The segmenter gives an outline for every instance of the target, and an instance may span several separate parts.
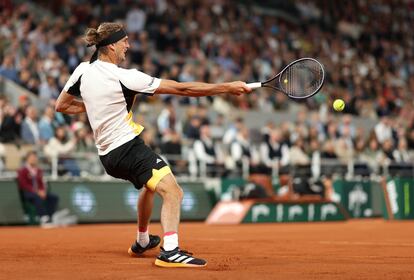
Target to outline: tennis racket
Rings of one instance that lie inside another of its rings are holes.
[[[315,59],[311,58],[301,58],[290,63],[278,74],[274,77],[264,82],[249,83],[246,85],[252,89],[263,87],[271,88],[271,89],[285,93],[289,97],[295,99],[305,99],[311,97],[320,91],[323,85],[325,77],[325,72],[322,64]]]

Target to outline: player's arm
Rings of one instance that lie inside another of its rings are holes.
[[[239,95],[249,93],[253,90],[248,87],[245,82],[239,81],[224,83],[212,84],[208,83],[196,82],[178,82],[171,80],[162,79],[158,88],[155,90],[155,94],[169,94],[192,97],[206,96],[210,96],[220,94],[224,94]]]
[[[61,112],[67,114],[77,114],[81,113],[86,112],[86,110],[83,101],[77,100],[76,97],[64,91],[62,91],[58,98],[56,102],[55,109],[57,112]]]

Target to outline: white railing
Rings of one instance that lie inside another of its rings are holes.
[[[367,162],[357,161],[353,159],[346,162],[341,161],[337,159],[329,159],[319,158],[316,160],[312,160],[310,164],[305,166],[284,166],[280,167],[280,162],[278,158],[273,163],[270,174],[273,177],[278,177],[281,168],[287,167],[292,175],[302,173],[313,178],[318,178],[323,174],[338,175],[345,178],[353,178],[356,176],[371,176],[380,175],[387,176],[399,173],[405,176],[414,177],[414,163],[400,163],[391,162],[374,166],[370,166]],[[48,157],[39,152],[39,158],[40,166],[44,171],[45,175],[53,179],[58,179],[65,171],[62,162],[63,159],[69,159],[74,160],[79,168],[80,173],[80,177],[85,177],[93,179],[98,179],[105,175],[105,179],[108,179],[98,155],[93,152],[88,153],[75,153],[63,156]],[[173,170],[180,167],[180,172],[175,175],[193,179],[203,179],[211,177],[211,173],[221,173],[211,169],[216,167],[209,165],[204,161],[197,159],[189,153],[184,156],[178,155],[171,155],[165,154],[161,156],[169,163]],[[240,167],[233,166],[232,168],[223,167],[227,173],[239,174],[242,178],[248,178],[250,174],[250,168],[248,159],[243,159]],[[0,172],[0,177],[9,177],[16,173],[14,170],[4,170]],[[177,161],[182,163],[178,166],[173,163]],[[358,170],[358,165],[364,168]],[[66,174],[65,177],[74,177]]]

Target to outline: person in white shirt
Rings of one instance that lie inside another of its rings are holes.
[[[168,166],[162,158],[145,145],[139,135],[144,128],[139,124],[133,122],[131,108],[137,94],[153,95],[158,94],[170,94],[189,97],[211,96],[225,93],[238,96],[252,91],[244,82],[240,81],[225,83],[211,84],[198,82],[179,82],[152,77],[135,69],[124,69],[117,66],[124,60],[129,46],[128,37],[121,24],[115,23],[102,23],[97,29],[89,28],[86,32],[85,38],[89,46],[96,46],[96,50],[90,61],[81,63],[72,74],[61,93],[56,103],[56,110],[68,114],[76,114],[86,112],[93,132],[97,149],[105,169],[109,175],[131,181],[138,190],[145,186],[140,195],[138,206],[138,232],[136,241],[129,249],[130,255],[140,255],[145,251],[155,247],[161,242],[158,236],[148,234],[148,225],[152,210],[154,194],[158,193],[163,199],[161,214],[161,222],[164,233],[164,240],[163,247],[155,262],[156,266],[167,267],[204,267],[207,262],[179,249],[178,242],[178,229],[180,213],[180,207],[183,196],[183,192]]]
[[[282,142],[282,138],[281,133],[279,129],[274,128],[270,131],[268,139],[261,143],[260,148],[260,154],[262,162],[269,168],[271,169],[276,167],[277,168],[288,165],[289,163],[289,148],[286,144]]]
[[[262,166],[259,166],[259,154],[257,151],[256,147],[251,145],[249,129],[246,126],[241,127],[234,140],[230,146],[230,154],[232,159],[235,164],[236,168],[243,172],[247,167],[251,174],[256,173],[262,173],[263,169]]]
[[[392,140],[393,134],[393,130],[391,125],[391,121],[388,116],[383,116],[378,124],[376,124],[374,128],[376,137],[377,137],[379,143],[381,144],[385,141],[388,140]]]
[[[203,125],[200,129],[200,139],[195,140],[194,145],[194,152],[197,159],[199,161],[206,167],[206,174],[209,176],[222,176],[224,171],[224,166],[223,153],[219,147],[219,145],[212,139],[211,135],[210,126],[208,125]]]

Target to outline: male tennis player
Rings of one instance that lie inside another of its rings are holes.
[[[103,23],[96,29],[90,28],[86,31],[85,38],[89,46],[96,45],[96,50],[90,61],[81,63],[72,74],[61,93],[56,103],[56,111],[70,114],[75,114],[86,112],[93,131],[96,144],[100,158],[107,173],[114,177],[129,180],[138,190],[145,186],[138,200],[138,224],[137,239],[128,251],[130,255],[135,256],[155,247],[160,243],[160,237],[148,234],[148,226],[153,204],[154,192],[158,193],[162,197],[161,222],[164,233],[164,241],[160,253],[155,262],[156,266],[167,267],[201,267],[206,266],[207,261],[195,257],[190,253],[180,249],[178,245],[178,228],[180,216],[180,208],[183,192],[166,163],[146,145],[139,136],[144,128],[140,125],[133,122],[131,109],[136,95],[170,94],[195,97],[202,96],[208,96],[224,93],[235,95],[250,93],[251,89],[242,81],[228,83],[212,84],[193,82],[180,83],[170,80],[160,79],[150,76],[135,69],[125,69],[117,67],[125,58],[125,54],[129,47],[128,37],[121,24],[115,23]]]

